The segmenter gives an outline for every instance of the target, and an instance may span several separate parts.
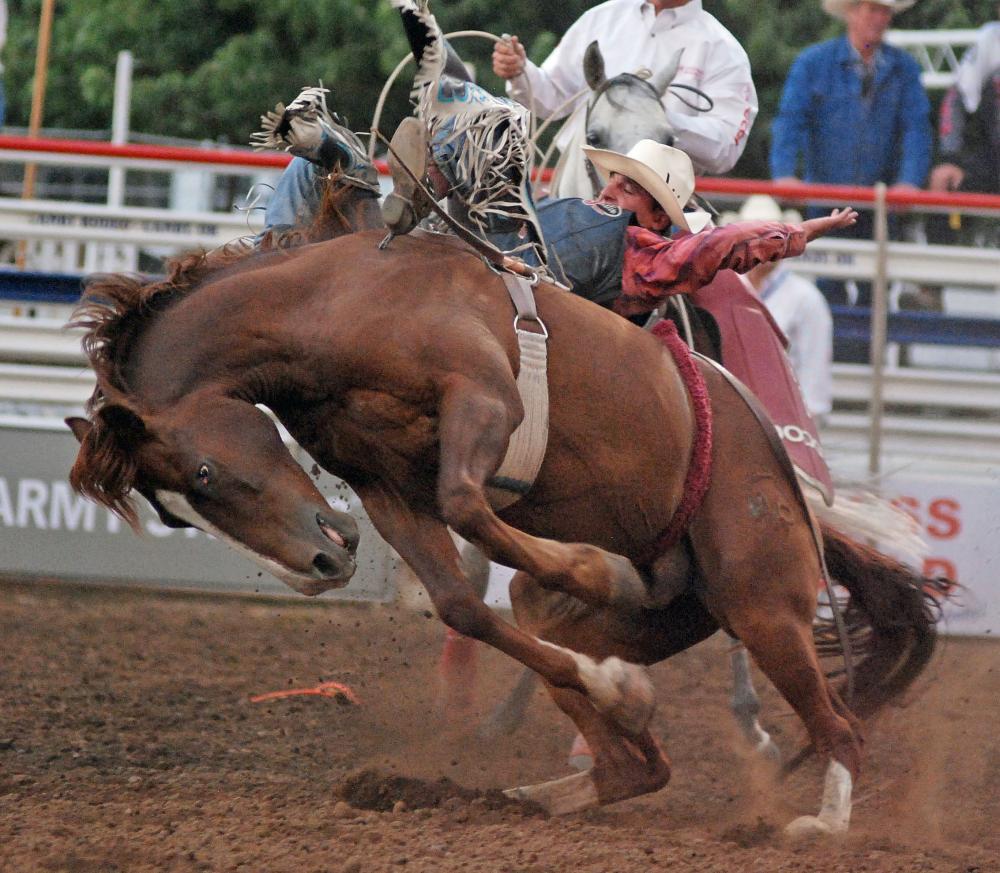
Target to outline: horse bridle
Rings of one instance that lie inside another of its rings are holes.
[[[624,79],[634,79],[643,85],[657,101],[661,100],[661,95],[647,78],[633,73],[623,73],[610,78],[606,78],[587,101],[584,123],[584,134],[589,131],[592,110],[613,84]],[[686,105],[698,112],[710,112],[714,107],[714,101],[708,94],[694,86],[683,84],[672,84],[668,85],[668,90],[674,91],[677,98]],[[585,158],[586,170],[594,191],[598,192],[604,187],[591,162]],[[680,90],[689,91],[704,99],[706,106],[698,106],[675,92]],[[664,144],[673,146],[673,137],[670,142]]]

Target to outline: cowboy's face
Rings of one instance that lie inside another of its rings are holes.
[[[850,5],[845,13],[848,32],[852,43],[857,47],[861,46],[876,47],[882,43],[885,32],[890,25],[893,17],[893,12],[891,8],[881,3],[864,0]]]
[[[665,211],[645,189],[632,179],[617,172],[612,172],[608,183],[598,196],[598,202],[617,205],[624,210],[633,212],[640,226],[655,231],[663,231],[670,226],[671,220]]]

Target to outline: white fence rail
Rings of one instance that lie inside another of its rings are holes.
[[[884,446],[887,455],[921,455],[931,458],[965,460],[973,458],[983,463],[1000,463],[1000,374],[978,373],[954,373],[904,368],[886,371],[885,395],[888,407],[883,420]],[[28,404],[33,412],[48,405],[61,414],[71,408],[81,408],[93,389],[94,379],[80,348],[78,332],[67,330],[58,320],[0,317],[0,399],[11,404]],[[834,393],[836,409],[823,428],[824,441],[833,452],[864,452],[870,436],[870,419],[866,409],[872,393],[870,366],[834,364]]]
[[[921,63],[923,85],[929,89],[944,89],[953,85],[963,51],[976,42],[978,31],[973,29],[957,30],[925,31],[889,30],[886,35],[887,42],[910,52]]]
[[[153,209],[3,198],[0,202],[0,235],[9,240],[24,240],[28,241],[24,266],[29,269],[74,273],[109,271],[133,271],[137,269],[140,248],[145,248],[163,255],[197,247],[214,248],[238,238],[252,236],[262,228],[262,220],[245,213],[182,212],[170,210]],[[9,246],[6,261],[13,263],[14,247]]]

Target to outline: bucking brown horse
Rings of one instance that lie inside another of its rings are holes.
[[[539,315],[548,328],[549,435],[544,460],[532,489],[511,507],[495,513],[484,493],[524,412],[516,382],[519,366],[513,306],[501,280],[479,257],[435,236],[402,237],[380,252],[381,231],[365,231],[298,248],[245,256],[183,259],[162,282],[115,275],[94,283],[76,321],[87,328],[85,346],[99,381],[86,418],[68,421],[82,445],[70,478],[79,491],[134,520],[131,491],[142,493],[168,525],[195,525],[228,541],[304,595],[346,586],[355,568],[358,529],[350,516],[333,510],[285,446],[264,404],[322,467],[352,485],[377,529],[415,571],[447,626],[499,649],[539,673],[557,702],[593,748],[594,767],[586,773],[514,790],[556,812],[569,812],[658,790],[670,777],[668,760],[649,730],[654,695],[644,668],[723,629],[742,640],[758,665],[801,717],[816,750],[829,759],[822,811],[793,821],[795,831],[846,830],[861,759],[860,726],[820,668],[812,633],[821,563],[808,509],[748,403],[712,365],[697,363],[713,419],[708,488],[679,540],[660,555],[651,550],[682,505],[700,418],[678,364],[657,338],[591,303],[544,282],[535,289]],[[874,629],[874,644],[855,674],[855,712],[867,713],[908,686],[933,651],[934,619],[920,576],[870,549],[826,528],[821,532],[826,564]],[[496,561],[519,570],[510,590],[518,627],[511,626],[481,602],[463,574],[449,526]]]

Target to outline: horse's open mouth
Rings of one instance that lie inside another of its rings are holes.
[[[321,517],[317,515],[317,521],[321,530],[325,536],[337,545],[345,550],[348,548],[344,537]]]
[[[337,546],[345,550],[352,556],[356,553],[359,541],[356,527],[353,521],[349,516],[345,516],[345,524],[350,528],[346,531],[337,528],[331,520],[322,513],[316,513],[316,521],[324,536]]]

